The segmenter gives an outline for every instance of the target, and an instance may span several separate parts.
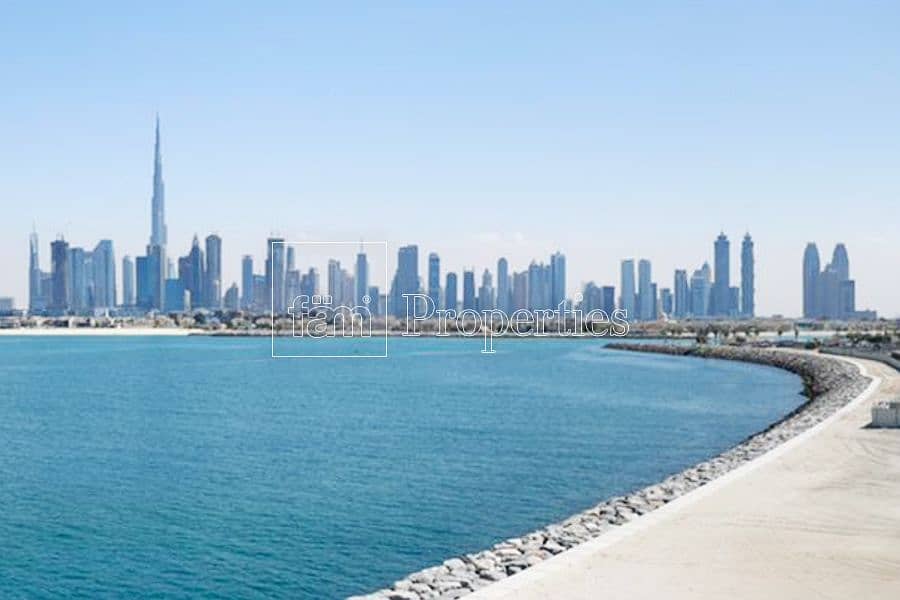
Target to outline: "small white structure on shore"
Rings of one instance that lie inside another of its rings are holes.
[[[900,428],[900,399],[888,402],[883,402],[875,404],[872,409],[872,421],[871,426],[878,428]]]

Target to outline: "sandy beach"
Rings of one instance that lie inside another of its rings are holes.
[[[851,360],[874,379],[866,392],[827,420],[755,460],[637,520],[468,596],[474,600],[545,599],[657,599],[661,597],[680,599],[900,598],[900,431],[869,429],[871,403],[900,395],[900,373],[878,362]]]

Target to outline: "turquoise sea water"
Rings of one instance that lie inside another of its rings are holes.
[[[337,598],[385,586],[409,572],[564,518],[601,500],[653,482],[730,447],[801,403],[799,378],[771,368],[739,363],[608,351],[599,340],[500,340],[493,356],[481,355],[479,340],[391,339],[389,359],[271,359],[270,339],[166,338],[4,337],[0,345],[0,597]]]

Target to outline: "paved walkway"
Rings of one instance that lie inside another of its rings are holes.
[[[878,379],[867,394],[827,421],[756,460],[653,513],[467,597],[472,600],[583,599],[683,599],[738,600],[825,599],[900,600],[900,430],[868,430],[871,402],[900,395],[900,373],[878,362],[852,360]]]

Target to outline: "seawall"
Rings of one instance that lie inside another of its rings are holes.
[[[646,514],[746,463],[825,419],[864,391],[869,381],[852,364],[811,353],[744,347],[717,346],[713,347],[622,343],[608,345],[612,349],[742,361],[778,367],[797,374],[804,380],[809,400],[780,420],[719,455],[671,476],[657,484],[604,501],[590,509],[526,535],[505,540],[486,550],[449,559],[438,565],[411,574],[385,589],[356,598],[406,600],[459,598],[518,572]]]

